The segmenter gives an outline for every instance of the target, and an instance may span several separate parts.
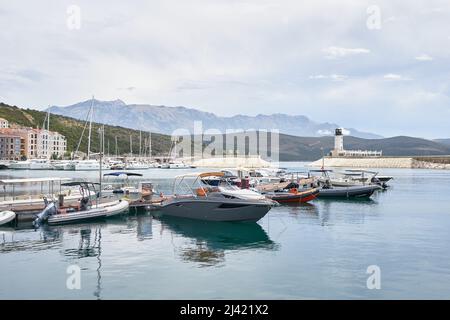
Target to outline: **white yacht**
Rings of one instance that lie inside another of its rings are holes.
[[[183,162],[179,161],[170,161],[169,164],[168,168],[171,169],[184,169],[189,168],[191,167]]]
[[[28,170],[30,167],[30,161],[26,160],[27,161],[14,161],[10,163],[9,168],[9,169],[22,170]]]
[[[100,162],[96,160],[80,160],[75,163],[75,170],[78,171],[98,171],[100,168]],[[104,166],[103,169],[106,169]]]
[[[143,162],[135,161],[128,161],[125,167],[126,170],[140,170],[149,169],[150,167],[149,165]]]
[[[29,169],[32,170],[51,170],[52,168],[52,167],[47,159],[31,159]]]

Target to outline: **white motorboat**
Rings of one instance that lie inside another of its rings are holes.
[[[122,200],[117,200],[104,203],[99,203],[98,198],[95,198],[95,203],[93,203],[92,199],[89,195],[92,191],[97,194],[95,188],[96,183],[88,182],[70,182],[62,185],[66,186],[79,186],[82,193],[82,197],[77,205],[66,205],[60,202],[51,202],[47,203],[46,208],[38,215],[33,224],[37,227],[46,222],[51,225],[71,223],[76,222],[109,217],[125,212],[129,207],[128,201]]]
[[[14,220],[16,216],[16,214],[12,211],[7,210],[5,211],[1,211],[0,214],[0,226],[8,223]]]

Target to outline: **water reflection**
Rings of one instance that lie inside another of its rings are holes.
[[[137,224],[136,231],[138,240],[143,241],[143,240],[152,239],[152,234],[153,236],[152,230],[153,226],[152,223],[153,217],[150,215],[141,215],[137,217]]]
[[[182,260],[199,263],[202,266],[210,266],[218,264],[225,261],[225,250],[278,250],[278,245],[272,241],[262,227],[258,223],[228,222],[219,222],[201,221],[172,217],[163,216],[155,218],[161,222],[161,234],[168,230],[188,240],[176,248]]]
[[[80,224],[67,226],[51,227],[47,225],[42,228],[43,233],[50,234],[64,234],[66,231],[70,236],[76,238],[79,234],[78,246],[74,248],[67,248],[60,250],[64,256],[77,261],[84,258],[95,258],[96,266],[95,272],[96,276],[96,287],[93,294],[97,299],[101,299],[101,292],[102,288],[101,283],[102,276],[101,275],[102,262],[101,258],[102,250],[102,228],[107,224],[86,223],[88,224]]]
[[[360,224],[364,223],[365,214],[369,209],[373,213],[377,209],[371,208],[376,206],[378,202],[370,198],[363,198],[359,199],[334,199],[331,201],[328,199],[319,199],[315,202],[319,208],[318,213],[318,218],[322,226],[327,226],[342,223]]]
[[[62,237],[60,232],[49,231],[44,229],[36,230],[26,229],[28,230],[22,230],[18,228],[8,227],[2,227],[0,230],[0,253],[4,253],[20,251],[30,251],[34,252],[53,248],[61,245]]]

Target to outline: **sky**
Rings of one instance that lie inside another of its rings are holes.
[[[0,101],[22,107],[42,109],[50,105],[68,105],[89,99],[93,95],[100,100],[120,99],[129,104],[134,103],[190,107],[224,116],[282,113],[307,116],[317,122],[331,122],[386,136],[405,135],[429,138],[450,138],[450,2],[446,0],[381,1],[347,0],[334,1],[252,0],[77,1],[73,0],[12,1],[0,0]]]

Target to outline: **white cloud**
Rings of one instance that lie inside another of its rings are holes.
[[[422,54],[420,55],[415,57],[416,60],[421,61],[432,61],[433,59],[434,58],[426,54]]]
[[[388,73],[390,74],[386,74],[382,77],[386,80],[393,81],[407,81],[412,80],[411,78],[403,76],[399,74]]]
[[[328,136],[334,134],[329,130],[319,129],[317,132],[318,135]]]
[[[341,128],[342,130],[343,135],[350,135],[351,134],[350,130],[343,128]]]
[[[0,62],[0,101],[25,107],[42,108],[48,105],[66,105],[88,99],[93,93],[98,99],[113,100],[119,98],[130,103],[140,103],[189,106],[222,115],[272,113],[304,114],[317,121],[339,123],[348,128],[352,127],[385,135],[400,133],[440,136],[448,136],[448,124],[442,114],[450,115],[449,96],[450,81],[447,70],[450,43],[447,25],[450,20],[450,3],[446,0],[414,0],[406,2],[376,0],[382,11],[382,29],[377,31],[366,29],[367,3],[356,0],[329,1],[325,0],[205,0],[177,1],[136,0],[133,4],[118,0],[110,0],[107,6],[101,2],[78,0],[82,21],[80,30],[67,30],[67,2],[43,0],[39,2],[2,1],[0,27],[0,43],[11,50],[3,50]],[[423,107],[443,112],[414,113],[405,121],[386,121],[386,111],[397,115]],[[422,13],[429,8],[444,8],[441,12],[425,18]],[[433,58],[433,63],[427,63],[422,57],[425,53]],[[367,121],[367,110],[371,110],[371,120]]]
[[[316,79],[314,80],[321,79],[328,79],[334,81],[342,81],[348,79],[348,76],[344,75],[336,74],[324,75],[320,74],[318,75],[312,75],[308,78],[312,79]]]
[[[364,54],[370,53],[370,49],[360,48],[348,48],[332,46],[324,49],[323,48],[323,52],[327,55],[325,57],[329,59],[335,59],[353,55]]]

